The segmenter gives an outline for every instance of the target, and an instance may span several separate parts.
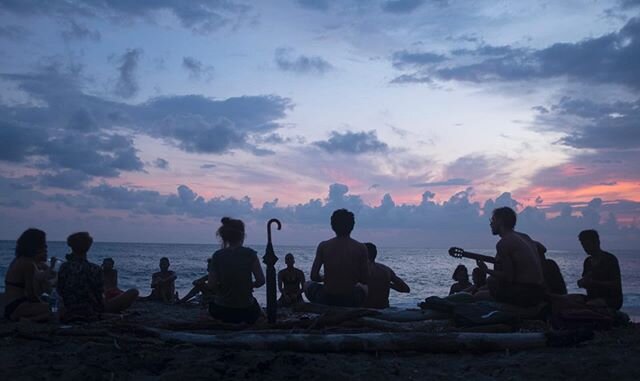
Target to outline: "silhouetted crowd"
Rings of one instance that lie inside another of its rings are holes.
[[[11,320],[47,321],[54,319],[69,321],[99,319],[104,313],[119,313],[127,309],[137,300],[145,299],[169,303],[185,303],[200,294],[212,318],[229,323],[254,323],[264,314],[252,291],[265,285],[263,269],[255,250],[244,246],[245,226],[241,220],[224,217],[216,233],[223,247],[208,258],[207,273],[193,282],[193,287],[181,300],[175,289],[176,273],[170,270],[170,260],[163,257],[159,264],[159,271],[152,274],[150,296],[140,297],[137,289],[121,290],[118,286],[118,275],[113,259],[105,258],[101,267],[89,261],[87,256],[94,239],[85,231],[68,236],[67,243],[71,251],[64,260],[48,259],[46,233],[34,228],[24,231],[16,243],[15,256],[5,275],[4,318]],[[594,229],[580,232],[578,238],[587,255],[577,285],[586,290],[586,294],[567,295],[566,284],[558,266],[553,260],[545,257],[547,250],[543,244],[516,230],[516,213],[508,207],[494,209],[490,221],[491,233],[500,237],[494,258],[473,254],[468,258],[477,258],[470,280],[467,266],[460,265],[454,270],[450,296],[465,293],[478,301],[487,300],[526,308],[542,304],[592,306],[618,311],[623,302],[619,264],[615,256],[601,249],[599,235]],[[383,309],[389,307],[390,290],[409,294],[410,287],[389,267],[377,262],[377,247],[372,243],[361,243],[350,237],[355,225],[354,213],[340,208],[331,215],[331,227],[336,236],[318,244],[308,282],[303,271],[295,267],[295,257],[290,253],[285,256],[286,267],[277,274],[277,283],[280,294],[278,305],[284,307],[303,302],[305,297],[309,302],[333,306]],[[494,264],[491,269],[485,262]]]

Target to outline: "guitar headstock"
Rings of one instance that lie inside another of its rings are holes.
[[[462,248],[456,247],[450,247],[448,251],[449,255],[455,258],[462,258],[463,256],[464,251]]]

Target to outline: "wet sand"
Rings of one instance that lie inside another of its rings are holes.
[[[0,322],[0,380],[116,380],[263,379],[294,380],[304,378],[311,380],[350,379],[384,380],[388,379],[483,380],[535,380],[565,379],[596,380],[609,379],[632,380],[640,379],[640,335],[636,324],[606,332],[597,333],[594,340],[569,348],[548,348],[512,353],[505,352],[484,354],[461,353],[457,354],[387,353],[370,354],[346,353],[319,354],[216,349],[184,344],[174,344],[134,335],[122,335],[117,328],[120,324],[145,324],[153,326],[164,326],[186,321],[204,321],[206,316],[198,306],[165,306],[148,303],[137,303],[132,312],[125,317],[86,325],[75,325],[69,330],[87,330],[86,336],[66,336],[47,334],[55,326]],[[116,336],[98,336],[90,332],[106,330],[117,332]]]

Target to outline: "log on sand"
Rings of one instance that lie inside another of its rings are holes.
[[[311,303],[299,303],[293,307],[293,312],[312,313],[320,314],[331,313],[346,313],[359,314],[354,311],[361,311],[362,316],[368,316],[375,319],[397,322],[413,322],[429,320],[434,320],[449,319],[451,314],[431,310],[409,309],[397,309],[391,308],[378,310],[376,309],[358,308],[330,306]]]
[[[589,339],[594,335],[565,335],[559,338],[557,333],[506,333],[501,334],[487,333],[365,333],[343,334],[284,334],[237,333],[213,335],[168,331],[157,329],[149,329],[157,334],[158,338],[165,341],[228,349],[309,352],[323,353],[332,352],[393,352],[414,351],[432,353],[474,352],[478,353],[511,350],[523,350],[553,346],[561,346],[572,345]]]

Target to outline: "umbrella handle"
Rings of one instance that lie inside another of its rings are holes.
[[[276,223],[277,225],[277,230],[281,230],[282,225],[280,221],[278,219],[272,218],[274,219],[270,219],[267,224],[268,238],[268,242],[270,245],[272,241],[271,226],[272,223]]]

